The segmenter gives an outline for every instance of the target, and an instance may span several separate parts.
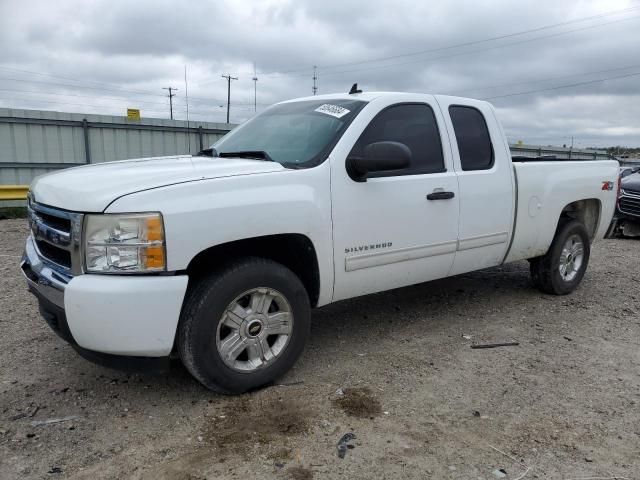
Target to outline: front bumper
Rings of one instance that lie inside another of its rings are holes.
[[[640,223],[640,215],[635,215],[624,212],[623,212],[618,209],[615,216],[620,220],[624,220],[637,223]]]
[[[165,361],[172,350],[181,309],[188,282],[187,275],[162,276],[84,275],[68,277],[61,274],[52,266],[41,260],[31,236],[27,240],[21,267],[31,292],[38,298],[41,314],[54,331],[73,346],[83,356],[95,362],[119,368],[140,364],[142,369],[151,369],[150,361],[156,359]]]

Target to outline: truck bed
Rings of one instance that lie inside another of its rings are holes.
[[[537,257],[546,253],[555,233],[557,222],[548,219],[559,219],[562,212],[576,200],[594,202],[599,213],[595,219],[584,219],[590,222],[592,240],[603,239],[614,213],[617,189],[603,189],[603,184],[610,181],[615,186],[618,179],[619,163],[613,160],[571,160],[551,161],[547,160],[521,161],[514,159],[513,166],[516,184],[516,209],[514,229],[510,248],[505,261],[513,261]]]

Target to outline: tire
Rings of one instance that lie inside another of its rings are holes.
[[[310,329],[310,306],[309,297],[301,281],[292,271],[280,264],[270,260],[256,257],[247,257],[201,279],[189,288],[180,318],[177,345],[180,358],[189,372],[206,387],[217,392],[227,394],[237,394],[256,389],[272,382],[290,369],[303,351]]]
[[[574,291],[580,283],[586,271],[590,255],[590,241],[588,233],[582,223],[572,219],[562,219],[558,227],[554,238],[548,251],[544,256],[535,258],[530,260],[530,271],[533,284],[540,290],[545,293],[557,295],[565,295]],[[580,243],[582,248],[580,253]],[[569,257],[566,252],[570,252]]]

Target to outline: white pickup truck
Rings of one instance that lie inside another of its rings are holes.
[[[604,236],[615,209],[619,165],[614,161],[514,161],[494,108],[484,101],[436,95],[399,93],[363,93],[353,88],[349,94],[316,96],[278,103],[241,125],[201,154],[121,161],[74,168],[42,176],[32,183],[29,200],[30,232],[21,268],[47,322],[85,358],[111,366],[150,370],[166,366],[171,357],[179,357],[192,375],[208,388],[225,393],[239,393],[265,385],[286,372],[298,358],[310,333],[310,309],[345,299],[525,259],[529,259],[533,284],[548,294],[566,294],[578,287],[587,267],[592,242]]]

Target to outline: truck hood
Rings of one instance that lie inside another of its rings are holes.
[[[622,179],[621,184],[621,188],[633,192],[640,192],[640,173],[634,173]]]
[[[265,161],[234,158],[216,158],[200,156],[183,155],[181,156],[157,157],[111,162],[71,168],[37,177],[33,182],[30,189],[34,201],[51,206],[79,212],[101,212],[115,199],[128,194],[179,183],[234,176],[266,173],[285,170],[279,163]]]

